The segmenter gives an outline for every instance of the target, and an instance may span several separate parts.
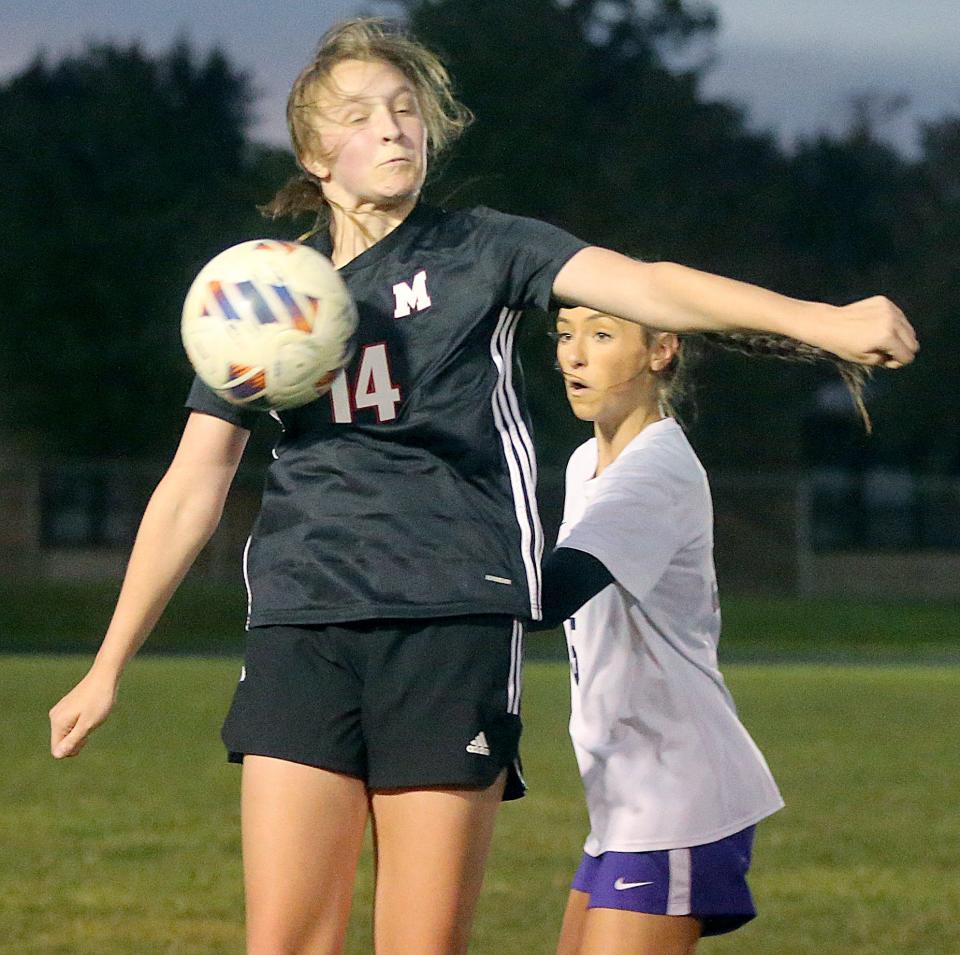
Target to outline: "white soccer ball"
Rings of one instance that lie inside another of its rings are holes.
[[[181,333],[185,350],[197,374],[214,392],[233,404],[265,410],[286,410],[304,405],[324,394],[349,359],[357,320],[356,307],[343,281],[327,257],[304,245],[270,239],[247,241],[226,249],[205,265],[191,285],[183,307]]]

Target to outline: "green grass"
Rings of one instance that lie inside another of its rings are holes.
[[[851,662],[884,663],[925,662],[960,663],[960,611],[956,605],[938,604],[853,603],[836,600],[795,601],[787,598],[733,597],[722,600],[724,624],[720,658],[726,661],[765,662]],[[0,650],[7,652],[92,652],[99,645],[119,585],[0,580]],[[242,653],[246,597],[241,583],[231,586],[188,581],[180,590],[146,646],[146,652],[233,654]],[[561,658],[565,655],[561,634],[532,635],[527,643],[531,658]]]
[[[241,953],[242,907],[238,813],[238,770],[225,764],[216,733],[239,669],[236,659],[145,658],[132,663],[117,710],[78,759],[57,763],[47,755],[46,709],[85,671],[86,658],[36,656],[0,658],[0,689],[6,728],[0,739],[0,952],[4,955],[153,955],[157,953]],[[955,877],[960,825],[955,803],[960,787],[955,728],[960,669],[738,665],[726,669],[742,715],[776,773],[789,807],[760,826],[752,882],[762,917],[736,934],[703,943],[704,952],[756,955],[914,955],[960,951],[960,881]],[[586,824],[576,771],[565,735],[567,678],[563,665],[536,662],[526,667],[524,763],[532,789],[527,799],[503,808],[475,929],[476,955],[550,954]],[[349,954],[367,953],[371,876],[368,855],[359,877]]]
[[[0,579],[0,650],[7,652],[92,652],[99,646],[119,590],[119,583]],[[150,639],[146,649],[155,652],[186,652],[240,654],[243,650],[243,632],[247,599],[241,581],[234,586],[188,581],[178,591]]]

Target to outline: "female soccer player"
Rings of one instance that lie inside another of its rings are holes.
[[[244,669],[222,733],[232,760],[243,761],[241,802],[249,953],[335,953],[342,949],[357,859],[368,816],[376,835],[375,951],[446,955],[465,951],[498,803],[521,793],[518,754],[522,620],[539,617],[541,534],[534,499],[535,463],[525,416],[513,387],[513,340],[520,310],[556,298],[674,329],[746,327],[780,331],[866,363],[906,363],[916,348],[912,328],[896,307],[882,298],[838,308],[795,300],[674,265],[647,265],[586,244],[547,224],[481,209],[450,213],[418,203],[428,160],[462,132],[470,114],[454,100],[444,66],[423,46],[376,21],[355,19],[330,30],[290,93],[287,120],[303,175],[275,197],[273,213],[316,210],[323,225],[315,241],[340,270],[357,303],[360,319],[354,358],[326,398],[279,416],[284,426],[244,562],[249,595],[249,632]],[[195,383],[187,403],[192,410],[176,455],[144,514],[113,619],[89,674],[50,712],[54,756],[74,756],[111,709],[122,669],[146,637],[216,523],[254,419]]]
[[[564,620],[571,666],[572,712],[570,730],[585,789],[591,828],[569,897],[557,955],[690,955],[701,936],[732,931],[756,914],[746,881],[755,824],[784,805],[764,758],[740,722],[717,664],[720,615],[712,553],[714,519],[706,474],[670,410],[681,358],[676,334],[654,332],[588,308],[561,309],[557,323],[557,357],[571,407],[579,419],[594,422],[594,437],[572,453],[567,472],[564,515],[556,550],[544,561],[543,629]],[[841,366],[863,411],[855,370]],[[809,361],[810,349],[795,356]]]

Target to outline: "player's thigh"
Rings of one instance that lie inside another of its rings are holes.
[[[377,863],[375,938],[377,955],[457,955],[465,953],[506,775],[505,771],[487,789],[441,789],[376,791],[372,797]]]
[[[354,877],[368,812],[368,797],[363,780],[296,763],[267,757],[248,755],[243,764],[241,809],[244,871],[247,906],[248,955],[333,955],[341,951],[352,897]]]
[[[588,910],[583,922],[579,949],[575,950],[577,955],[693,955],[702,931],[700,921],[694,917],[660,915],[613,909],[593,908]]]
[[[572,888],[569,895],[561,926],[560,934],[556,951],[556,955],[578,955],[588,910],[589,894]]]

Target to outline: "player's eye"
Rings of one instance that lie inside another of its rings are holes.
[[[571,340],[572,336],[570,332],[556,332],[554,335],[555,340],[559,343],[565,343]]]
[[[352,126],[362,125],[368,119],[368,114],[362,113],[350,113],[346,118],[346,124]]]
[[[604,331],[598,331],[594,333],[595,339],[601,341],[608,340],[612,340],[613,336],[609,333]]]

